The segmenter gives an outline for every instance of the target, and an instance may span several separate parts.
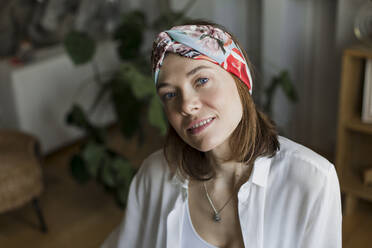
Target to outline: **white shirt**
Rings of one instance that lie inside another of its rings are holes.
[[[337,175],[334,167],[329,161],[305,147],[283,137],[279,137],[280,149],[273,158],[261,157],[255,161],[249,180],[241,186],[238,193],[238,211],[245,248],[341,248],[341,231],[342,221],[340,191]],[[157,151],[146,159],[131,183],[127,208],[122,224],[114,230],[104,243],[101,248],[180,248],[182,237],[182,230],[185,207],[187,203],[188,182],[180,180],[176,175],[171,175],[162,151]]]

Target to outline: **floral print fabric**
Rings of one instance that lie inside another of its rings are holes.
[[[166,52],[172,52],[188,58],[206,60],[219,65],[227,71],[235,75],[243,81],[247,86],[251,94],[252,92],[252,78],[246,61],[240,49],[235,43],[229,34],[218,28],[208,25],[186,25],[182,26],[176,26],[166,31],[159,33],[154,42],[152,56],[152,63],[155,83],[157,83],[159,72]]]

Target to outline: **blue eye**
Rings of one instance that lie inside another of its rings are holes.
[[[167,93],[162,96],[163,100],[169,100],[175,96],[176,94],[173,92],[169,92],[171,93]]]
[[[208,78],[198,78],[197,81],[200,85],[202,85],[206,84],[209,80]]]

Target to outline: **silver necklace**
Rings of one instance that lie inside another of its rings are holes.
[[[212,201],[207,189],[205,182],[203,182],[204,187],[207,198],[214,212],[213,216],[213,220],[216,222],[220,222],[221,220],[221,216],[220,214],[225,207],[231,200],[232,199],[234,194],[232,193],[228,200],[225,203],[219,210],[217,210]]]

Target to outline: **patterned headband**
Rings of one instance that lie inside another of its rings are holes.
[[[183,26],[176,26],[166,31],[159,33],[154,42],[152,56],[152,63],[155,83],[156,85],[158,79],[160,68],[163,62],[166,52],[171,52],[185,57],[199,60],[200,59],[207,60],[222,67],[222,68],[238,77],[242,81],[246,84],[249,90],[250,94],[252,94],[252,80],[249,68],[240,48],[235,43],[229,34],[218,28],[208,25],[185,25]]]

